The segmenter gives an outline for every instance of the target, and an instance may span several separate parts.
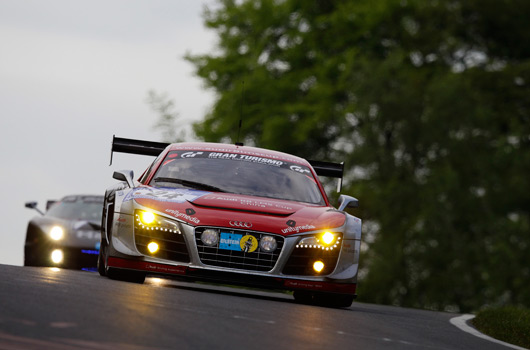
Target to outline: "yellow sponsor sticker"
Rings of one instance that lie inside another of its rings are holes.
[[[258,247],[258,241],[254,236],[250,235],[246,235],[241,238],[240,243],[241,250],[245,252],[249,252],[250,253],[255,251]]]

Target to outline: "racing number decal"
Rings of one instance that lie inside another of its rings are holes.
[[[245,252],[249,252],[249,253],[253,252],[257,249],[258,245],[258,241],[257,240],[254,236],[250,235],[246,235],[241,238],[240,243],[241,250]]]

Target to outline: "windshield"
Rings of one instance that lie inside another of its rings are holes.
[[[296,201],[317,204],[325,203],[316,181],[308,167],[286,161],[240,154],[212,152],[185,152],[181,158],[181,151],[173,151],[168,154],[152,179],[149,184],[155,187],[165,187],[192,188],[217,192],[223,192]]]
[[[103,205],[103,197],[95,196],[71,196],[64,198],[60,201],[53,204],[49,210],[45,214],[45,216],[71,220],[84,220],[99,223],[101,220]]]

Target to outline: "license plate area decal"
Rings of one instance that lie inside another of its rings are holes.
[[[240,242],[240,241],[243,236],[244,235],[227,232],[222,232],[222,230],[220,234],[219,249],[230,250],[241,251]]]

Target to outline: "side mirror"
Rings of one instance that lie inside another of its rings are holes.
[[[37,206],[37,202],[26,202],[25,205],[25,207],[31,209],[35,209]]]
[[[355,208],[359,207],[359,203],[358,199],[355,198],[350,196],[344,195],[340,195],[339,198],[339,206],[338,211],[343,211],[347,208]]]
[[[44,215],[44,213],[37,208],[37,202],[26,202],[25,205],[26,208],[33,209],[40,213],[38,214]]]
[[[134,185],[133,180],[134,174],[132,170],[122,170],[120,171],[115,171],[113,174],[113,178],[118,180],[127,182],[128,186],[133,189]]]
[[[54,200],[48,200],[46,204],[46,210],[49,210],[51,207],[52,206],[58,201]]]

